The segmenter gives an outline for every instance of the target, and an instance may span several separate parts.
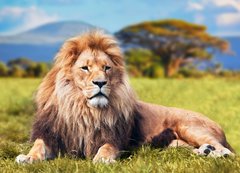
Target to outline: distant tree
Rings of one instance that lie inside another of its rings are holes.
[[[206,27],[201,25],[194,24],[179,20],[164,20],[160,21],[153,21],[145,22],[124,28],[115,35],[121,40],[122,40],[125,45],[128,44],[135,45],[152,50],[155,54],[159,56],[164,66],[164,72],[166,77],[170,77],[176,73],[181,65],[184,64],[186,59],[193,58],[206,59],[210,59],[215,51],[228,52],[229,50],[229,46],[228,42],[217,37],[209,35],[206,31]]]
[[[42,77],[46,75],[46,74],[49,70],[49,68],[47,64],[45,63],[37,63],[36,67],[35,65],[34,73],[35,77]]]
[[[35,63],[31,63],[33,64],[29,64],[26,68],[25,70],[26,72],[26,76],[29,77],[35,77],[35,72],[36,64]]]
[[[130,75],[137,77],[143,76],[148,77],[158,77],[162,74],[158,72],[161,70],[161,65],[159,61],[159,58],[154,55],[150,50],[144,49],[130,49],[125,53],[126,59],[127,68]]]
[[[36,63],[34,62],[33,61],[29,59],[24,57],[20,57],[20,58],[13,59],[8,61],[7,65],[10,67],[14,66],[15,65],[22,67],[24,69],[28,68],[27,67],[32,65]]]
[[[10,76],[13,77],[25,77],[26,76],[26,72],[25,71],[22,67],[17,65],[13,65],[10,70],[9,73]]]
[[[8,68],[5,63],[1,62],[0,63],[0,76],[7,76],[8,74]]]
[[[29,59],[25,58],[19,58],[11,60],[8,63],[9,68],[11,69],[10,71],[10,75],[13,76],[17,77],[21,77],[21,75],[25,77],[41,77],[45,75],[49,70],[49,64],[41,62],[35,62]],[[22,73],[23,71],[25,73]],[[22,72],[20,72],[21,70]]]

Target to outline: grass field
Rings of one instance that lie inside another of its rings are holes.
[[[98,164],[94,165],[90,160],[84,160],[73,158],[58,158],[54,160],[30,165],[19,165],[14,162],[16,156],[21,153],[27,153],[31,145],[28,141],[32,119],[34,113],[33,96],[40,81],[39,79],[0,79],[0,173],[11,172],[17,173],[22,172],[65,172],[69,173],[74,172],[164,172],[231,172],[240,172],[240,159],[239,154],[234,158],[211,158],[193,155],[187,148],[153,149],[148,146],[143,147],[133,152],[131,156],[125,159],[121,159],[115,164],[110,165]],[[145,79],[132,79],[131,83],[136,92],[141,100],[164,105],[184,108],[189,109],[203,113],[207,115],[222,126],[230,143],[236,151],[236,153],[240,153],[240,131],[239,127],[240,123],[240,81],[223,79],[204,79],[200,80],[194,79],[184,79],[180,80],[174,79],[161,79],[157,80]]]

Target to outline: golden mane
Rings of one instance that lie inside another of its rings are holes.
[[[37,136],[45,137],[49,132],[39,132],[38,128],[42,128],[44,123],[46,126],[44,127],[50,131],[49,136],[56,135],[57,140],[61,140],[58,147],[54,147],[65,151],[68,153],[77,152],[74,154],[87,156],[95,154],[97,150],[102,144],[102,137],[105,141],[118,140],[120,144],[125,140],[124,137],[128,137],[131,132],[131,128],[133,121],[133,112],[135,107],[136,101],[132,90],[128,83],[127,75],[125,74],[123,57],[115,39],[98,31],[94,31],[71,39],[65,42],[61,49],[55,58],[55,62],[53,68],[43,80],[38,90],[36,98],[37,108],[37,114],[32,136],[32,140],[35,140]],[[82,51],[87,49],[100,50],[107,54],[115,65],[120,69],[122,81],[117,88],[113,90],[112,96],[110,99],[109,104],[106,108],[98,109],[88,107],[80,89],[75,85],[71,71],[71,67],[75,62]],[[47,145],[53,145],[52,142]],[[82,136],[78,134],[85,134]],[[127,143],[120,147],[127,145]]]

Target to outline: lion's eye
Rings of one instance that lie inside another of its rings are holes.
[[[109,66],[104,66],[104,71],[110,70],[112,68]]]
[[[85,66],[81,67],[81,69],[85,71],[89,71],[88,66]]]

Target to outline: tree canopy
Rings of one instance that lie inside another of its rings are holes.
[[[162,20],[158,21],[149,21],[126,27],[117,33],[115,34],[124,44],[128,44],[145,48],[149,49],[153,52],[160,57],[165,70],[165,76],[168,77],[173,75],[178,70],[180,66],[186,62],[185,60],[191,58],[210,59],[215,51],[228,52],[230,48],[228,42],[220,38],[211,35],[207,32],[207,28],[204,26],[195,24],[180,20]]]

